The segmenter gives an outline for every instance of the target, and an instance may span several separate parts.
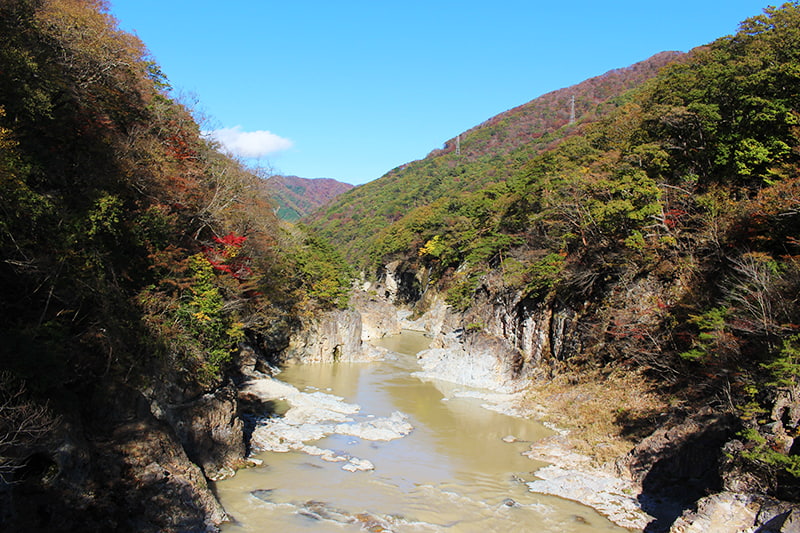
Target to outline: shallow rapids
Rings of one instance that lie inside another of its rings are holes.
[[[532,472],[544,465],[522,456],[529,443],[551,433],[538,423],[483,408],[479,393],[442,382],[421,380],[412,374],[419,369],[414,354],[427,347],[427,339],[418,333],[406,332],[377,343],[392,351],[385,361],[370,363],[337,363],[330,365],[302,365],[291,367],[278,376],[287,385],[286,402],[279,410],[303,409],[306,402],[319,400],[333,409],[336,423],[310,418],[289,432],[314,441],[289,442],[285,452],[270,451],[257,454],[262,466],[239,471],[233,478],[215,484],[216,493],[233,521],[223,526],[223,532],[349,532],[366,531],[483,533],[516,531],[555,532],[624,531],[588,507],[570,501],[529,492],[526,482],[536,480]],[[267,421],[256,432],[267,446],[292,441]],[[396,434],[360,432],[383,421],[399,428]]]

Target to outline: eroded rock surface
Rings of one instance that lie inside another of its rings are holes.
[[[345,361],[358,360],[362,357],[361,334],[361,318],[359,313],[353,310],[336,310],[327,312],[308,320],[300,331],[295,332],[291,337],[285,356],[287,360],[300,361],[304,363],[324,363],[336,361]]]
[[[472,335],[464,337],[463,331],[457,331],[435,337],[431,348],[418,353],[418,361],[423,370],[419,376],[440,379],[468,386],[506,392],[517,390],[523,386],[516,371],[518,360],[508,354],[514,350],[502,339],[484,336]]]
[[[204,472],[209,479],[216,480],[233,475],[235,468],[241,465],[245,454],[245,446],[243,430],[244,425],[238,413],[237,392],[232,383],[227,384],[192,401],[180,405],[170,406],[167,417],[175,429],[189,456]]]
[[[700,499],[695,509],[685,512],[670,528],[670,533],[742,533],[746,532],[775,533],[800,533],[800,506],[753,494],[743,494],[728,492],[722,492]]]
[[[401,330],[401,325],[398,315],[398,309],[388,301],[378,296],[377,287],[373,289],[369,284],[364,291],[354,291],[351,300],[351,305],[361,314],[361,329],[360,340],[365,341],[381,338],[385,336],[399,334]]]
[[[16,513],[0,516],[0,526],[5,531],[47,532],[52,531],[135,531],[143,533],[182,532],[214,532],[226,516],[208,485],[203,470],[190,459],[174,429],[167,420],[153,415],[150,401],[138,391],[126,385],[107,383],[84,401],[80,408],[87,413],[84,417],[66,417],[60,421],[56,442],[45,445],[29,460],[30,475],[21,471],[17,492],[23,496],[13,502]]]
[[[375,469],[370,461],[307,444],[334,434],[352,436],[371,441],[387,441],[401,438],[414,430],[404,413],[396,412],[387,417],[375,417],[371,415],[360,415],[360,406],[345,402],[339,397],[319,392],[302,392],[290,385],[270,378],[248,381],[242,393],[258,396],[265,400],[278,400],[287,402],[290,407],[283,416],[263,419],[254,428],[251,442],[254,449],[281,452],[293,450],[309,454],[330,462],[344,462],[342,469],[352,472]]]

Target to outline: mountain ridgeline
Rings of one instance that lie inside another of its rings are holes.
[[[356,257],[356,251],[379,250],[391,237],[388,227],[410,211],[446,197],[457,197],[463,193],[481,190],[493,184],[505,182],[519,171],[522,165],[532,157],[555,146],[564,139],[578,133],[584,125],[596,121],[616,108],[626,92],[654,76],[661,67],[683,55],[678,52],[664,52],[629,67],[614,70],[571,87],[546,94],[530,102],[500,114],[446,142],[444,148],[433,150],[426,158],[400,166],[380,178],[349,191],[328,206],[313,213],[307,220],[319,233],[342,249],[351,260],[362,261],[363,257]],[[573,97],[575,122],[571,124],[572,102]],[[408,243],[397,243],[399,250]]]
[[[273,175],[263,181],[265,192],[279,204],[275,213],[278,218],[290,222],[295,222],[330,202],[338,196],[352,189],[352,185],[327,178],[321,178],[311,179],[294,176]]]
[[[700,474],[686,472],[680,461],[691,461],[693,447],[658,461],[652,450],[643,452],[645,462],[662,462],[662,474],[678,487],[681,474],[701,480],[683,492],[688,502],[718,489],[759,491],[795,501],[800,497],[800,227],[800,6],[793,2],[743,21],[738,32],[685,54],[668,53],[545,96],[489,120],[448,142],[444,148],[345,194],[309,219],[309,224],[343,250],[368,276],[387,283],[387,294],[422,314],[442,297],[461,325],[442,344],[457,336],[462,347],[495,341],[506,347],[511,372],[521,376],[572,374],[574,383],[618,374],[636,376],[672,406],[659,415],[624,408],[622,427],[636,427],[640,437],[666,423],[695,423],[692,413],[716,413],[718,439]],[[572,96],[576,106],[574,124],[569,119]]]

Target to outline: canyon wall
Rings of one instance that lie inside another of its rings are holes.
[[[371,290],[395,304],[408,308],[401,326],[427,332],[433,340],[430,348],[418,356],[425,375],[461,384],[504,392],[523,391],[531,380],[550,378],[589,354],[630,350],[632,337],[643,347],[632,356],[657,363],[659,353],[656,338],[641,340],[642,332],[657,331],[662,309],[679,301],[681,280],[660,280],[656,275],[617,280],[586,298],[531,299],[523,297],[519,291],[505,289],[497,271],[485,274],[468,308],[460,313],[447,305],[437,283],[427,283],[427,272],[415,272],[411,266],[396,262],[385,267]],[[733,448],[743,446],[737,437],[742,425],[729,411],[707,409],[696,411],[678,409],[662,415],[659,425],[610,468],[639,487],[639,505],[655,518],[647,531],[700,531],[706,524],[747,523],[752,527],[775,526],[774,531],[794,531],[798,506],[763,496],[771,487],[763,486],[763,478],[730,459]],[[782,424],[796,426],[797,403],[781,397],[770,415],[776,433],[786,432]]]

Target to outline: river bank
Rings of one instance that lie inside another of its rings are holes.
[[[428,300],[425,312],[416,317],[406,310],[398,312],[398,321],[404,329],[423,332],[432,337],[431,347],[416,354],[422,369],[416,374],[423,379],[437,379],[454,384],[452,395],[472,395],[480,398],[484,407],[510,416],[541,421],[553,430],[553,434],[531,443],[524,455],[532,460],[546,464],[533,472],[537,479],[527,484],[531,492],[562,497],[591,507],[614,523],[626,529],[641,530],[658,520],[671,503],[649,501],[645,504],[650,512],[645,511],[640,496],[643,487],[620,464],[635,445],[634,434],[621,435],[620,415],[627,414],[634,418],[643,418],[665,410],[666,406],[653,394],[646,390],[639,376],[572,376],[565,372],[556,377],[548,376],[546,369],[517,369],[514,353],[516,349],[506,341],[490,335],[472,332],[463,326],[465,319],[452,311],[439,296]],[[483,327],[490,331],[489,321],[501,321],[495,315],[480,317]],[[458,385],[483,389],[482,393],[460,391]]]
[[[495,438],[520,447],[532,476],[516,482],[527,493],[553,496],[592,508],[620,528],[652,532],[667,531],[683,515],[683,523],[692,523],[691,509],[720,478],[718,451],[734,433],[727,418],[688,410],[677,401],[670,402],[647,388],[648,379],[635,373],[597,368],[571,372],[555,356],[571,344],[565,333],[574,325],[567,312],[539,313],[537,319],[514,317],[496,306],[484,305],[479,314],[475,309],[467,316],[454,311],[435,293],[423,297],[414,308],[397,307],[384,287],[365,284],[364,290],[354,292],[352,311],[316,317],[310,328],[298,335],[291,361],[302,363],[309,346],[313,348],[310,361],[322,374],[331,372],[330,364],[346,362],[352,364],[383,359],[386,354],[372,344],[383,335],[409,329],[429,338],[431,344],[417,354],[414,378],[437,383],[437,396],[416,399],[425,406],[467,397],[486,409],[521,419],[540,420],[553,430],[532,440],[508,432]],[[278,445],[318,456],[350,471],[369,471],[374,464],[367,454],[343,453],[336,447],[318,449],[278,438]],[[348,434],[336,431],[340,422],[334,418],[325,423],[321,435],[339,445]],[[463,434],[470,434],[478,424],[472,414]],[[391,410],[373,417],[391,417]],[[511,336],[511,327],[522,328]]]
[[[473,393],[463,392],[456,389],[453,396],[471,396],[481,399],[482,407],[515,417],[542,421],[553,433],[530,443],[528,449],[521,454],[541,465],[532,472],[537,479],[526,483],[530,492],[550,495],[571,500],[592,508],[620,527],[633,530],[643,530],[656,519],[643,509],[638,497],[642,487],[616,467],[616,461],[621,458],[634,446],[611,434],[590,438],[591,431],[582,431],[570,416],[578,415],[583,411],[585,416],[589,414],[587,407],[570,401],[571,411],[563,410],[563,405],[553,402],[552,407],[547,407],[550,395],[541,390],[529,390],[514,393],[494,392]],[[512,441],[518,438],[510,434],[506,440]],[[593,426],[592,421],[582,427]]]

